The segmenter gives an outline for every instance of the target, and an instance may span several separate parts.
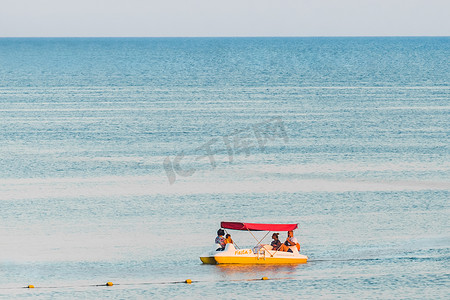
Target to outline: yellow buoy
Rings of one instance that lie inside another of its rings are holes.
[[[261,280],[268,280],[268,277],[262,277]]]
[[[34,285],[28,285],[28,288],[34,288]]]
[[[192,280],[191,279],[187,279],[186,278],[185,283],[190,284],[192,283]]]
[[[112,282],[108,282],[107,281],[106,286],[113,286],[113,283]]]

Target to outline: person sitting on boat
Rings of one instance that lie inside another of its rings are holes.
[[[288,231],[288,235],[286,240],[284,244],[282,244],[279,250],[280,251],[289,252],[293,252],[290,248],[290,246],[296,246],[299,251],[300,249],[300,245],[297,240],[293,235],[293,231]]]
[[[218,249],[216,250],[222,250],[224,249],[226,244],[225,241],[224,235],[225,233],[223,229],[219,229],[217,232],[217,236],[218,235],[215,239],[215,243],[220,245],[222,247]]]
[[[273,233],[272,237],[273,241],[271,242],[272,250],[278,250],[281,246],[282,244],[280,240],[278,239],[279,233]]]
[[[232,245],[233,243],[233,241],[230,234],[227,234],[225,240],[225,244],[231,243]]]

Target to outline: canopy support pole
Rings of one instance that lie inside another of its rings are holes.
[[[269,230],[265,235],[264,235],[262,239],[258,241],[258,240],[248,228],[247,230],[254,238],[257,242],[257,245],[259,245],[267,251],[271,256],[272,258],[273,256],[270,252],[265,246],[260,243],[270,232]]]

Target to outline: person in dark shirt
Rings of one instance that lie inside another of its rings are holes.
[[[272,250],[278,250],[282,244],[280,240],[278,239],[279,233],[273,233],[272,237],[273,241],[271,242]]]

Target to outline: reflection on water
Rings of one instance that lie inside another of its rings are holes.
[[[231,276],[236,279],[241,278],[260,278],[261,276],[265,276],[273,278],[277,278],[281,277],[285,278],[296,273],[298,269],[303,265],[214,265],[214,272],[220,276],[228,278]]]

